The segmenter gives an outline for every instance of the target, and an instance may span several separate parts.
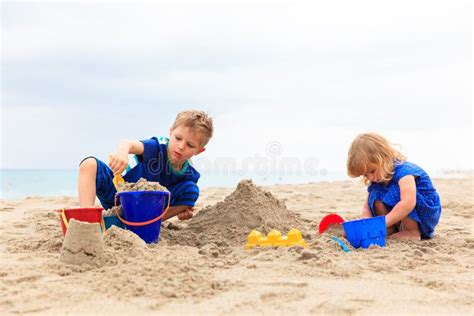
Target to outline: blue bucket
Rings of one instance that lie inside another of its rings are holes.
[[[162,218],[168,209],[170,196],[168,192],[158,191],[135,191],[131,192],[120,192],[115,195],[120,201],[123,211],[123,218],[118,216],[120,220],[125,224],[127,229],[135,233],[147,243],[156,243],[159,237]]]
[[[343,227],[346,233],[346,237],[350,243],[355,249],[361,247],[366,249],[371,245],[378,245],[384,248],[385,244],[386,232],[386,227],[385,216],[379,216],[377,217],[369,218],[346,222],[343,223]]]

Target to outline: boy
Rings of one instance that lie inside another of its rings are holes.
[[[195,203],[199,195],[199,190],[197,183],[200,175],[188,161],[192,157],[205,151],[205,146],[213,135],[213,121],[204,111],[188,110],[178,114],[174,123],[170,130],[170,139],[162,137],[158,139],[154,137],[150,139],[140,141],[124,140],[118,144],[116,152],[110,157],[109,166],[94,157],[87,157],[80,163],[78,187],[79,195],[79,202],[81,207],[89,207],[94,205],[96,195],[104,208],[111,208],[114,204],[114,198],[116,191],[112,181],[115,174],[120,174],[128,167],[128,154],[135,154],[137,159],[137,166],[127,172],[124,177],[125,182],[136,182],[142,177],[149,181],[158,182],[169,190],[171,194],[170,208],[163,219],[167,219],[177,215],[180,220],[192,219]]]

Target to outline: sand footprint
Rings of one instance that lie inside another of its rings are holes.
[[[301,300],[305,298],[306,294],[303,292],[268,292],[260,295],[260,299],[262,303],[270,303],[279,305],[284,304],[288,302],[292,302]]]

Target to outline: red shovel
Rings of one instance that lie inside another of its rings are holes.
[[[319,234],[321,234],[328,229],[329,226],[336,224],[340,224],[346,221],[340,216],[336,214],[329,214],[322,219],[319,225]]]

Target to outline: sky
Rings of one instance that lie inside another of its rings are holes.
[[[1,5],[1,168],[76,168],[82,158],[91,155],[106,159],[121,139],[144,139],[154,136],[166,136],[177,112],[194,107],[206,111],[214,118],[215,134],[204,153],[194,159],[197,165],[213,166],[230,161],[238,167],[245,168],[260,157],[279,160],[316,161],[318,170],[344,171],[350,143],[357,134],[370,131],[380,133],[397,145],[410,160],[430,171],[445,169],[473,169],[472,56],[472,5],[470,1],[378,1],[270,2],[196,2],[122,3],[81,1],[77,2],[30,2],[4,1]]]

